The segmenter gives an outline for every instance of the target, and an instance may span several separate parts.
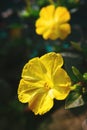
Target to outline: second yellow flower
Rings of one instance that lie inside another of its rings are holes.
[[[56,8],[55,7],[54,5],[50,5],[46,7],[43,7],[40,12],[40,16],[36,21],[36,32],[38,35],[42,35],[45,40],[49,39],[53,40],[57,40],[55,39],[59,38],[63,40],[71,33],[71,28],[69,23],[68,22],[70,19],[70,13],[67,9],[67,8],[60,6]]]

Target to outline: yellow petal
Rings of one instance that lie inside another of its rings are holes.
[[[55,21],[59,23],[64,23],[70,20],[70,14],[68,10],[66,9],[68,8],[62,7],[57,7],[54,15]]]
[[[69,24],[65,23],[67,24],[63,24],[60,26],[60,30],[59,34],[61,39],[65,39],[71,32],[71,28]]]
[[[46,32],[43,33],[43,37],[46,41],[48,39],[51,32],[51,31],[52,30],[48,29],[44,31]]]
[[[27,81],[23,80],[25,79],[21,79],[19,84],[18,91],[18,97],[19,101],[23,102],[21,103],[26,103],[30,101],[34,96],[35,95],[38,93],[42,93],[46,90],[43,89],[44,85],[43,87],[44,82],[43,84],[44,81],[39,81],[35,83],[34,83]]]
[[[47,40],[48,39],[56,40],[54,39],[58,38],[59,34],[58,36],[58,27],[57,26],[59,25],[53,22],[55,21],[51,20],[45,21],[45,20],[40,18],[40,20],[39,18],[36,22],[36,33],[40,35],[41,33],[43,36],[43,38]]]
[[[58,89],[54,89],[52,90],[53,92],[54,98],[58,100],[64,100],[68,95],[70,91],[70,88],[66,87],[58,87]]]
[[[40,27],[36,29],[36,33],[39,35],[44,33],[46,29],[45,27]]]
[[[31,94],[27,92],[29,92],[29,90],[30,88],[29,88],[29,85],[27,81],[25,81],[22,79],[19,84],[19,87],[18,87],[18,99],[19,99],[19,101],[21,101],[22,103],[25,103],[29,101],[31,97]],[[32,94],[33,94],[33,93]]]
[[[40,35],[41,34],[42,34],[47,31],[48,28],[46,20],[45,22],[44,19],[39,18],[36,22],[36,33]]]
[[[33,99],[32,97],[32,99],[29,103],[29,108],[36,114],[34,115],[40,114],[41,115],[49,111],[53,106],[53,99],[46,93],[42,94],[44,93],[39,93],[35,95]]]
[[[56,23],[52,20],[50,21],[49,21],[44,32],[43,33],[43,38],[46,39],[56,40],[59,36],[58,28],[59,28],[57,23]]]
[[[34,58],[32,59],[24,66],[22,74],[22,78],[26,80],[34,82],[40,80],[44,78],[43,75],[43,73],[46,73],[46,70],[44,66],[40,61],[39,58]]]
[[[51,32],[52,32],[51,27],[53,23],[53,15],[55,10],[55,6],[54,5],[50,5],[50,6],[45,7],[41,9],[40,14],[40,18],[36,20],[35,27],[36,25],[36,33],[40,35],[41,33],[43,36],[43,38],[47,40],[48,39]]]
[[[53,74],[56,70],[56,69],[61,67],[63,64],[63,59],[61,55],[57,53],[53,52],[51,52],[44,55],[45,56],[40,57],[40,60],[44,65],[51,77],[52,74],[53,76]]]
[[[47,39],[55,40],[60,37],[59,31],[57,26],[59,25],[53,25],[53,27],[50,26],[48,30],[49,32],[47,36]],[[46,31],[44,34],[45,36]],[[43,37],[44,39],[46,38],[44,37]]]
[[[40,28],[44,28],[42,27],[46,26],[47,22],[42,18],[38,18],[40,19],[36,20],[35,26],[38,28],[39,27]]]
[[[61,87],[66,86],[64,87],[69,86],[71,85],[71,81],[70,78],[64,69],[60,68],[58,68],[55,72],[53,76],[53,82],[56,87],[56,85],[59,86],[63,86]]]
[[[65,99],[68,94],[69,94],[70,90],[71,82],[70,78],[66,72],[66,71],[61,68],[57,69],[53,76],[54,90],[55,93],[54,94],[55,96],[54,97],[59,100]]]
[[[53,5],[48,5],[50,6],[43,7],[40,12],[40,17],[44,17],[42,18],[46,20],[47,19],[48,20],[52,18],[55,10],[55,6]]]
[[[36,20],[35,26],[38,27],[42,27],[44,25],[43,18],[40,18]]]

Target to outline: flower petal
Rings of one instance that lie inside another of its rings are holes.
[[[60,27],[59,35],[61,35],[59,37],[63,40],[64,39],[71,33],[71,29],[70,24],[69,24],[65,23],[67,24],[62,24]]]
[[[55,6],[54,5],[50,5],[50,6],[43,7],[40,12],[40,17],[44,17],[42,18],[46,20],[47,19],[48,20],[52,18],[55,10]]]
[[[53,22],[50,24],[48,25],[50,26],[46,26],[50,28],[47,28],[47,31],[49,31],[48,35],[46,36],[47,38],[46,39],[56,40],[56,39],[60,37],[60,33],[58,27],[59,29],[59,25]],[[46,35],[46,31],[45,31],[43,35]],[[44,39],[46,38],[44,37],[43,37]]]
[[[52,30],[48,29],[43,33],[43,38],[46,40],[49,38],[51,31]]]
[[[61,87],[66,86],[64,87],[69,86],[71,85],[71,81],[70,78],[64,69],[60,68],[58,68],[55,72],[53,76],[53,83],[58,86],[63,86]]]
[[[26,80],[34,82],[40,80],[44,78],[43,75],[45,72],[46,74],[46,70],[44,66],[40,61],[38,57],[36,58],[31,59],[25,66],[24,66],[22,74],[22,78]]]
[[[70,90],[71,82],[70,78],[64,69],[60,68],[58,68],[54,74],[53,76],[54,90],[54,94],[55,96],[54,97],[59,100],[65,99],[68,94],[69,94]]]
[[[44,93],[39,93],[35,95],[33,99],[32,97],[32,99],[29,103],[29,108],[36,114],[34,115],[40,114],[41,115],[49,111],[53,106],[53,99],[46,93],[42,94]]]
[[[60,100],[64,100],[68,95],[70,91],[70,88],[66,87],[67,88],[63,87],[58,87],[58,91],[57,89],[53,89],[53,94],[55,99]]]
[[[54,23],[54,21],[53,20],[45,21],[45,20],[41,18],[37,20],[36,23],[36,33],[40,35],[41,34],[42,34],[44,39],[46,39],[46,40],[50,38],[50,39],[55,40],[57,37],[58,39],[59,34],[58,36],[58,27],[57,29],[58,24]]]
[[[69,21],[70,19],[70,14],[68,10],[66,9],[68,8],[62,7],[57,7],[55,11],[54,17],[56,22],[60,23],[64,23]]]
[[[18,96],[19,100],[23,103],[26,103],[30,101],[34,96],[35,95],[38,93],[43,93],[45,90],[44,91],[43,86],[44,82],[43,84],[44,81],[39,81],[35,83],[34,83],[27,81],[23,80],[25,79],[21,79],[19,84],[18,91]]]
[[[42,34],[44,31],[45,30],[47,29],[47,23],[43,18],[39,18],[38,20],[37,18],[35,25],[37,28],[36,27],[36,32],[39,34]],[[39,27],[42,31],[40,31],[40,33],[38,31]]]
[[[56,70],[56,69],[61,67],[63,64],[63,59],[61,55],[57,53],[53,52],[51,52],[44,55],[45,56],[40,57],[40,60],[44,65],[47,70],[47,71],[50,75],[54,75],[53,74]]]

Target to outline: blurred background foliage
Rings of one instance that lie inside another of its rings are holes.
[[[38,18],[40,9],[44,6],[50,4],[51,0],[17,0],[2,0],[0,3],[0,130],[37,130],[40,124],[41,123],[42,123],[41,130],[47,130],[44,127],[43,121],[47,123],[51,120],[48,120],[48,118],[55,110],[60,108],[64,103],[63,100],[61,103],[60,101],[56,102],[52,110],[46,114],[42,116],[34,116],[34,114],[28,109],[26,103],[25,105],[20,103],[17,98],[17,90],[21,74],[22,69],[26,62],[33,57],[40,56],[48,52],[53,51],[61,53],[63,55],[65,63],[64,62],[64,67],[67,71],[74,82],[76,82],[76,78],[73,74],[71,68],[73,66],[77,67],[80,71],[82,73],[87,72],[87,12],[87,1],[85,0],[61,0],[61,4],[59,0],[54,0],[54,4],[57,6],[60,5],[65,6],[70,10],[71,14],[71,18],[70,23],[72,28],[72,32],[65,41],[57,40],[53,41],[49,40],[45,41],[42,37],[37,35],[35,32],[35,20]]]

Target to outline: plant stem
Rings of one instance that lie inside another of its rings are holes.
[[[26,2],[26,10],[29,11],[30,11],[31,7],[31,5],[30,0],[25,0]]]
[[[54,4],[54,1],[53,0],[49,0],[50,4]]]

